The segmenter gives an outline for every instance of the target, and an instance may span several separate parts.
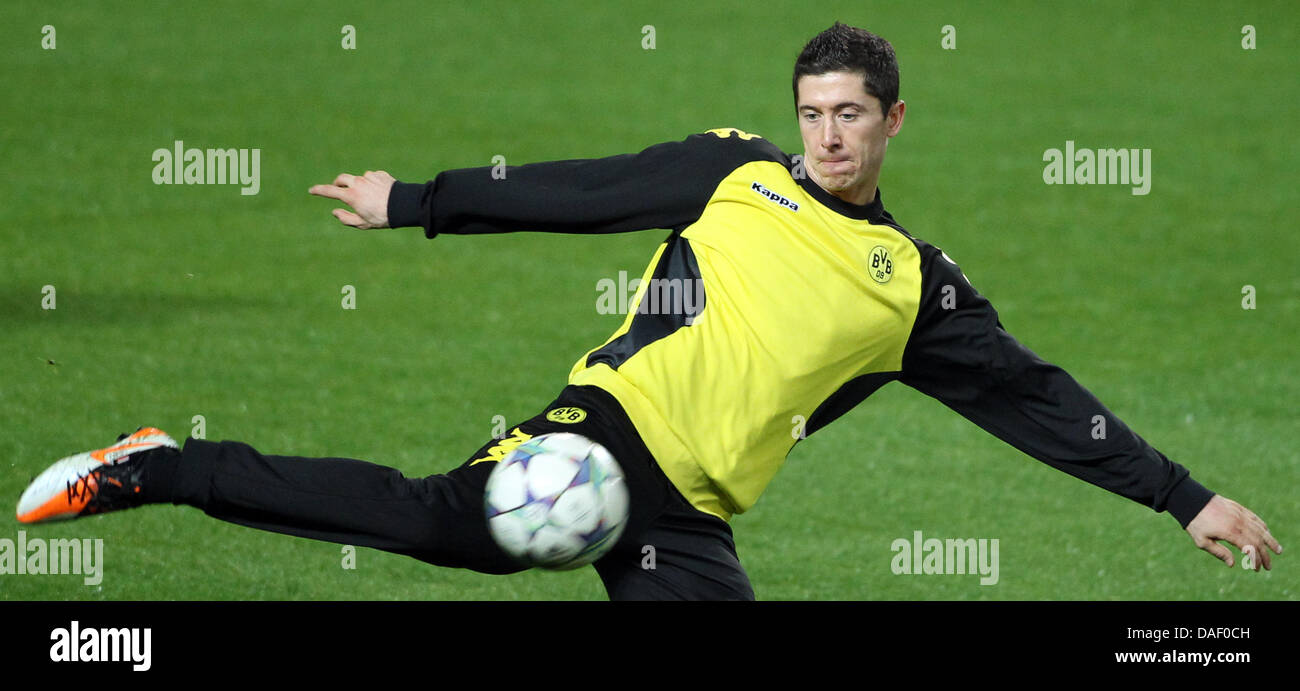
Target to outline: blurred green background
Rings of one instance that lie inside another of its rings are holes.
[[[362,457],[418,476],[452,469],[492,435],[494,415],[514,422],[533,415],[561,389],[571,363],[617,328],[622,316],[596,314],[597,280],[641,271],[664,231],[607,236],[524,234],[424,239],[418,230],[351,231],[305,190],[340,173],[384,168],[402,180],[422,181],[447,168],[614,155],[724,125],[762,134],[791,153],[802,150],[791,102],[790,71],[803,42],[836,20],[871,29],[896,46],[907,116],[880,180],[887,209],[914,234],[944,248],[999,310],[1008,331],[1079,379],[1142,435],[1208,486],[1259,512],[1285,547],[1298,541],[1295,331],[1300,325],[1296,191],[1298,103],[1297,7],[1293,2],[1133,4],[817,2],[721,3],[652,1],[609,3],[146,3],[6,2],[0,10],[4,214],[0,242],[0,495],[14,504],[29,479],[58,457],[109,443],[119,433],[149,423],[184,438],[203,415],[208,439],[241,439],[268,453]],[[1173,519],[1076,480],[1022,455],[927,397],[896,383],[797,448],[756,508],[732,521],[740,554],[760,599],[1119,599],[1123,600],[1298,599],[1300,571],[1288,553],[1268,573],[1229,569],[1195,548]],[[28,528],[2,518],[0,536],[104,538],[105,577],[98,587],[68,576],[0,575],[0,599],[604,599],[594,571],[487,577],[362,548],[354,570],[342,569],[340,547],[215,522],[194,508],[156,508]],[[178,140],[202,148],[261,148],[261,193],[243,197],[236,185],[153,185],[151,153]],[[894,576],[890,543],[919,530],[928,537],[1000,539],[1000,583],[981,587],[976,576]],[[1070,140],[1082,148],[1152,148],[1151,194],[1135,197],[1127,186],[1046,186],[1042,154]],[[344,285],[356,287],[356,310],[340,308]],[[1242,26],[1255,26],[1257,49],[1242,49]],[[57,309],[41,309],[45,285],[56,287]],[[343,26],[356,27],[356,50],[342,49]],[[55,27],[56,49],[41,49],[44,25]],[[944,25],[955,28],[956,50],[941,48]],[[1241,307],[1246,285],[1255,287],[1257,309]],[[655,49],[643,49],[643,26],[654,26]]]

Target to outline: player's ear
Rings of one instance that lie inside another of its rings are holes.
[[[905,102],[899,99],[890,109],[886,117],[887,131],[887,137],[893,137],[898,134],[903,122],[905,113]]]

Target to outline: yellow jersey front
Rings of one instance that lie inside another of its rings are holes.
[[[621,328],[575,363],[568,382],[602,388],[616,398],[667,477],[696,508],[724,519],[752,507],[796,443],[845,413],[883,385],[896,379],[937,399],[1004,441],[1055,468],[1176,517],[1184,528],[1212,495],[1184,469],[1150,446],[1063,370],[1039,358],[1004,330],[997,313],[944,252],[907,233],[884,209],[879,192],[869,205],[851,205],[827,193],[804,174],[802,162],[760,137],[733,129],[718,129],[608,158],[541,162],[498,170],[486,167],[449,170],[422,184],[396,182],[389,196],[389,216],[392,227],[420,225],[428,236],[508,232],[611,233],[657,228],[672,230],[646,267]],[[1091,433],[1103,424],[1108,434]]]

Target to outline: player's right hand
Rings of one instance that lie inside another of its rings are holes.
[[[366,171],[362,177],[344,173],[336,177],[332,184],[315,185],[308,190],[310,194],[339,200],[352,207],[353,211],[345,209],[335,209],[332,214],[343,224],[361,229],[389,228],[387,211],[390,192],[396,178],[384,171]]]

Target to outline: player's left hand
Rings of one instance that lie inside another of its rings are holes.
[[[337,176],[332,184],[315,185],[308,190],[311,194],[340,200],[352,207],[356,212],[345,209],[334,209],[333,214],[338,220],[346,225],[360,229],[389,228],[387,210],[390,191],[396,179],[385,171],[366,171],[362,177],[344,173]]]
[[[1246,564],[1257,572],[1262,564],[1265,569],[1272,570],[1269,549],[1280,555],[1283,549],[1270,533],[1265,523],[1254,513],[1237,502],[1216,494],[1188,525],[1186,529],[1197,546],[1222,560],[1231,568],[1234,564],[1234,557],[1230,550],[1216,541],[1223,540],[1234,545],[1254,562]]]

